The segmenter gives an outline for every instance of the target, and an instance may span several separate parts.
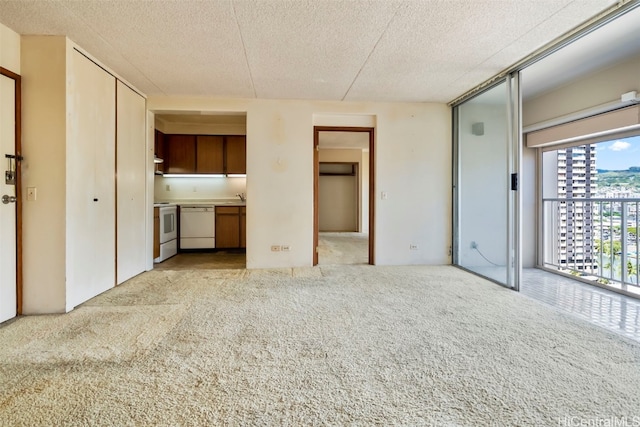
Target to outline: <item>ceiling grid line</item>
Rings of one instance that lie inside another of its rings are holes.
[[[145,74],[145,72],[138,67],[132,62],[123,54],[119,52],[113,44],[109,42],[107,38],[106,38],[96,30],[94,26],[92,26],[85,20],[71,9],[65,5],[62,1],[56,0],[56,3],[60,4],[61,7],[68,11],[68,13],[74,16],[92,33],[98,38],[106,45],[110,47],[113,51],[118,53],[126,62],[128,64],[132,67],[162,94],[166,95],[165,91],[164,91],[152,80]],[[118,75],[118,79],[123,80],[121,79],[125,78]],[[131,84],[132,83],[125,80],[124,82],[127,83]],[[105,60],[100,59],[101,63]],[[75,43],[78,41],[74,40],[72,41]]]
[[[528,35],[535,32],[539,28],[544,24],[550,21],[553,17],[557,16],[560,12],[568,8],[571,4],[576,2],[573,0],[560,8],[543,20],[539,22],[534,26],[530,28],[525,32],[515,39],[509,44],[494,52],[476,66],[481,66],[488,63],[492,59],[498,56],[503,52],[523,39]],[[472,70],[468,69],[453,81],[458,81],[462,79],[468,75]]]
[[[382,39],[387,32],[401,7],[407,3],[405,2],[400,3],[387,23],[384,29],[381,33],[379,37],[376,41],[374,45],[362,64],[351,83],[342,97],[340,101],[345,101],[346,98],[364,69]]]
[[[575,42],[606,24],[635,9],[640,10],[640,0],[618,0],[608,7],[601,10],[590,18],[564,32],[560,35],[537,48],[502,70],[447,103],[450,106],[455,106],[473,97],[514,71],[521,71],[558,52],[567,47],[575,46]],[[599,53],[595,51],[590,55],[582,56],[583,65],[594,60],[586,60],[587,56],[594,59]],[[640,53],[640,44],[637,38],[634,44],[634,55]],[[538,77],[538,84],[550,78],[550,74],[545,77]],[[622,31],[628,31],[631,35],[638,31],[631,32],[630,27]],[[557,82],[557,86],[567,82]],[[554,80],[558,81],[554,74]],[[604,51],[600,50],[600,55]]]
[[[432,0],[259,0],[156,0],[50,0],[0,0],[0,23],[20,35],[51,35],[66,36],[147,96],[204,96],[233,99],[284,99],[350,102],[430,102],[453,104],[472,95],[508,72],[531,65],[544,57],[546,65],[528,73],[525,97],[622,61],[632,60],[640,55],[640,27],[636,25],[640,8],[628,18],[608,23],[613,9],[620,16],[640,5],[640,0],[502,0],[498,1]],[[594,40],[575,43],[574,35],[605,16],[607,23]],[[565,60],[554,60],[553,53],[560,49]],[[566,44],[588,46],[586,50],[569,48]]]
[[[235,7],[235,3],[234,0],[229,0],[233,13],[235,21],[237,27],[241,42],[244,56],[247,69],[249,76],[253,93],[253,97],[257,99],[258,98],[254,81],[252,70],[249,61],[245,42],[240,25]]]

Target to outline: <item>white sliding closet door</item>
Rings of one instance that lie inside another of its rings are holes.
[[[118,80],[117,87],[117,285],[146,270],[145,269],[145,245],[146,215],[145,209],[146,187],[146,104],[144,98]]]
[[[67,154],[67,310],[111,288],[115,285],[115,84],[116,79],[76,50],[72,54],[68,96],[70,112],[67,116],[68,137]]]

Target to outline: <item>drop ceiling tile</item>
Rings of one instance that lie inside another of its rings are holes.
[[[87,2],[65,1],[65,6],[83,21],[89,23],[92,29],[118,51],[134,69],[145,70],[145,75],[162,93],[204,95],[214,93],[220,96],[253,97],[253,90],[243,51],[242,42],[230,3],[217,1],[159,1],[147,2],[118,0],[109,2]]]
[[[290,0],[156,0],[152,1],[132,0],[0,0],[0,22],[21,34],[51,34],[66,35],[148,95],[180,95],[380,101],[449,101],[506,68],[535,49],[616,2],[612,0],[434,0],[414,1],[338,0],[334,1]]]
[[[462,85],[467,90],[498,73],[515,62],[509,58],[525,56],[529,51],[524,49],[511,53],[509,57],[501,58],[500,54],[541,24],[566,8],[571,3],[566,0],[523,1],[480,1],[414,2],[408,3],[400,10],[347,96],[347,100],[361,100],[383,87],[386,93],[394,95],[387,100],[412,99],[433,100],[436,93],[438,101],[450,101],[462,93],[458,88]],[[590,16],[595,12],[591,9],[583,13],[584,18]],[[542,40],[547,41],[554,37],[547,33]],[[488,60],[495,57],[495,61]]]
[[[400,3],[393,1],[293,1],[270,0],[257,2],[235,2],[235,6],[247,53],[247,57],[258,97],[267,98],[341,99],[346,92]]]

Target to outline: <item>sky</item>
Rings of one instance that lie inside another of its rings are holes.
[[[640,135],[628,138],[620,139],[599,143],[596,146],[596,165],[597,169],[612,170],[626,170],[632,166],[640,166]]]

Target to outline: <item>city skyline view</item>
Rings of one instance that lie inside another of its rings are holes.
[[[545,233],[549,238],[545,247],[545,265],[607,285],[614,283],[637,286],[640,267],[638,255],[638,231],[639,225],[637,200],[640,196],[640,169],[629,171],[630,167],[640,167],[640,135],[629,138],[619,139],[558,149],[545,153],[547,168],[542,171],[548,175],[544,182],[548,186],[546,192],[552,199],[545,201]]]

